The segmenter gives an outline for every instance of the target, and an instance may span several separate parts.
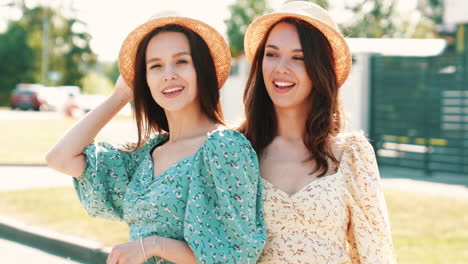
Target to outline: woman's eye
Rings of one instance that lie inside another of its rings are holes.
[[[163,67],[162,66],[161,64],[155,64],[151,66],[150,69],[159,68]]]
[[[267,57],[276,57],[276,54],[269,52],[268,52],[264,55]]]
[[[295,60],[299,60],[303,61],[304,59],[304,57],[300,56],[294,56],[293,59]]]
[[[186,60],[182,59],[180,60],[179,60],[175,63],[180,64],[186,64],[189,62]]]

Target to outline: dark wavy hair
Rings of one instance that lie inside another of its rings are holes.
[[[151,94],[146,77],[146,51],[149,41],[160,32],[176,32],[184,34],[187,38],[189,43],[193,62],[197,77],[197,99],[203,114],[213,121],[219,124],[224,124],[224,120],[220,102],[219,86],[214,61],[207,44],[197,33],[185,27],[175,24],[170,24],[155,29],[146,36],[140,43],[137,50],[135,65],[135,76],[133,85],[134,103],[134,111],[137,124],[138,134],[138,143],[133,147],[137,148],[146,142],[152,133],[157,132],[170,132],[166,115],[163,108],[155,102]]]
[[[339,88],[335,68],[335,63],[332,48],[327,39],[318,29],[306,22],[295,18],[285,18],[271,26],[260,43],[252,61],[250,72],[244,93],[245,114],[246,119],[239,129],[251,142],[259,157],[277,134],[278,122],[273,103],[266,90],[262,72],[262,68],[266,42],[271,31],[278,23],[285,22],[296,26],[304,55],[304,61],[307,73],[313,84],[310,97],[310,107],[305,127],[305,134],[303,141],[310,154],[304,161],[314,161],[316,166],[311,173],[320,172],[319,177],[324,176],[329,169],[328,159],[335,164],[339,163],[330,149],[330,139],[340,133],[343,126],[341,104],[339,100]]]

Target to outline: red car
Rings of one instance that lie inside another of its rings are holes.
[[[20,84],[12,91],[10,99],[10,105],[12,109],[16,109],[27,110],[31,109],[37,111],[41,110],[46,108],[47,102],[40,97],[39,93],[40,89],[39,85],[34,85]]]

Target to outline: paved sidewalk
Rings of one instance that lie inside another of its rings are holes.
[[[391,167],[381,167],[380,171],[382,182],[382,186],[387,189],[394,189],[407,192],[414,192],[459,199],[464,199],[468,200],[468,175],[464,175],[445,173],[434,173],[430,176],[426,175],[419,171],[410,169],[406,169]]]
[[[56,256],[37,249],[3,239],[0,238],[0,252],[1,258],[2,263],[17,264],[27,264],[31,263],[40,264],[75,264],[80,263],[74,261]]]
[[[35,188],[42,188],[64,186],[73,186],[72,177],[56,171],[45,166],[18,166],[15,165],[11,166],[0,166],[0,191],[15,190]]]
[[[30,246],[51,254],[83,263],[104,263],[110,251],[109,247],[103,247],[100,243],[93,241],[71,236],[62,234],[42,228],[25,224],[13,219],[1,216],[0,217],[0,238]],[[23,259],[30,261],[25,263],[32,263],[34,259]],[[7,263],[18,263],[16,262],[4,262]],[[58,262],[62,264],[67,262]],[[1,249],[0,254],[2,254]]]
[[[418,180],[393,178],[387,179],[382,179],[382,184],[383,188],[407,192],[417,193],[421,193],[452,198],[459,199],[468,200],[468,188],[462,185],[456,185],[430,182]]]

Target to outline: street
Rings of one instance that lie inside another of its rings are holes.
[[[0,254],[2,259],[0,263],[11,264],[27,264],[31,263],[40,264],[73,264],[80,263],[71,260],[52,255],[40,250],[17,243],[6,240],[0,238]]]

